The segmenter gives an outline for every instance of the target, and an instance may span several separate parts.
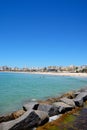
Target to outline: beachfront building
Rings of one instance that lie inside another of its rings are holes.
[[[2,71],[9,71],[9,67],[7,66],[1,66],[0,69]]]
[[[23,72],[58,72],[56,73],[62,72],[64,73],[65,72],[78,73],[82,72],[80,73],[85,73],[86,72],[87,74],[87,65],[79,66],[69,65],[71,66],[55,66],[41,67],[32,67],[30,68],[26,67],[19,69],[21,68],[15,67],[1,66],[0,67],[0,71],[10,71]]]
[[[3,69],[1,65],[0,67],[0,71],[3,71]]]

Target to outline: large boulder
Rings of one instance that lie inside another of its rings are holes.
[[[0,123],[8,121],[13,120],[15,119],[13,115],[12,114],[8,114],[8,115],[1,116],[0,119]]]
[[[87,92],[87,87],[83,88],[81,88],[81,89],[77,91],[79,92]]]
[[[28,130],[29,128],[29,130],[40,125],[42,125],[49,121],[49,117],[47,113],[46,112],[38,111],[28,111],[26,112],[20,117],[12,121],[6,122],[1,123],[0,126],[0,130]]]
[[[21,121],[25,119],[32,111],[28,111],[23,114],[23,115],[16,119],[11,121],[0,123],[0,130],[8,130],[16,124]]]
[[[25,112],[24,110],[20,110],[16,111],[11,114],[14,118],[15,119],[23,115]]]
[[[86,101],[87,99],[87,92],[86,91],[84,92],[80,92],[74,99],[75,104],[79,107],[82,106],[83,106],[84,101]]]
[[[79,98],[75,98],[74,101],[76,106],[78,107],[82,107],[84,104],[83,99]]]
[[[39,102],[30,102],[28,103],[24,105],[23,104],[23,108],[26,112],[28,110],[35,109],[36,110],[39,104],[37,103]]]
[[[38,125],[43,125],[49,121],[49,116],[47,112],[36,110],[35,112],[38,116],[40,118],[40,122],[39,120]]]
[[[75,103],[74,103],[73,99],[70,99],[66,97],[62,98],[61,97],[60,101],[65,103],[73,107],[75,107]]]
[[[38,110],[47,112],[50,117],[56,115],[60,114],[59,113],[58,108],[52,105],[43,104],[39,104],[38,108],[36,109]]]
[[[81,93],[78,91],[74,93],[75,97],[74,98]]]
[[[73,108],[73,106],[71,106],[63,102],[57,102],[53,103],[54,106],[58,108],[59,113],[61,113],[61,114],[66,112],[67,111],[74,109]]]
[[[17,111],[16,111],[10,114],[6,115],[0,117],[0,123],[3,122],[4,122],[16,119],[17,118],[24,114],[26,112],[23,110],[19,110]]]

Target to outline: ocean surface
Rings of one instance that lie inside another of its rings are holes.
[[[15,111],[23,107],[22,106],[22,105],[30,101],[39,100],[37,99],[42,99],[42,100],[47,98],[52,97],[58,96],[66,92],[74,90],[77,90],[83,87],[86,87],[87,85],[87,78],[78,77],[60,76],[44,75],[36,74],[20,73],[16,73],[0,72],[0,115],[7,114],[7,113]]]

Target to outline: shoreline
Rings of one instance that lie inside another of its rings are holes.
[[[26,129],[27,125],[25,122],[26,118],[27,119],[29,123],[29,121],[33,122],[31,127],[31,125],[27,128],[31,128],[34,130],[34,127],[37,130],[43,130],[45,127],[48,130],[52,126],[56,126],[55,121],[58,125],[59,120],[61,124],[62,125],[61,121],[62,122],[63,120],[65,123],[65,117],[67,121],[67,125],[70,121],[74,122],[75,119],[79,124],[79,119],[78,117],[82,117],[80,118],[85,121],[85,124],[81,122],[82,123],[82,127],[85,126],[87,122],[85,120],[87,116],[85,116],[87,112],[86,103],[87,105],[87,88],[84,88],[76,91],[68,92],[60,96],[55,98],[51,98],[43,101],[34,102],[23,105],[21,109],[12,113],[8,114],[10,115],[0,117],[0,128],[4,128],[2,130],[5,128],[6,128],[5,130],[9,130],[7,129],[9,128],[13,129],[16,125],[18,128],[22,128],[21,127],[22,122]],[[37,117],[39,116],[41,120],[42,121],[45,123],[36,125],[36,119],[38,123],[39,122],[41,121],[37,119],[39,118]],[[33,116],[37,114],[37,115],[34,120]],[[68,120],[68,118],[70,115],[71,113],[71,117]],[[80,98],[80,100],[79,99],[78,101],[77,97]],[[74,120],[70,120],[74,118],[73,117],[75,117]],[[43,119],[43,115],[45,114],[44,118]],[[33,115],[31,117],[31,114],[35,114]],[[80,112],[79,116],[78,113],[78,112]],[[66,128],[68,127],[66,124]],[[80,101],[81,100],[83,102],[80,102]],[[76,129],[78,125],[78,124],[77,124]],[[76,103],[77,101],[78,103],[78,104]],[[35,125],[33,125],[34,122]],[[65,124],[64,127],[65,129]],[[59,103],[59,107],[58,105]],[[61,106],[61,110],[60,108]],[[72,114],[73,116],[72,118]],[[58,129],[58,126],[57,127]]]
[[[77,80],[77,84],[79,79],[84,80],[80,82],[83,82],[85,80],[86,82],[87,78],[87,74],[83,73],[80,73],[81,74],[78,73],[63,73],[51,72],[15,72],[5,71],[3,72],[4,71],[0,72],[4,74],[2,75],[8,75],[6,76],[13,75],[20,77],[22,75],[28,77],[26,76],[30,76],[31,80],[32,79],[34,75],[37,79],[38,76],[40,82],[41,80],[41,83],[43,79],[45,81],[46,76],[47,77],[51,79],[52,77],[52,79],[57,78],[61,78],[65,79],[70,80],[72,81],[73,77],[76,83]],[[18,107],[15,107],[14,111],[15,109],[17,110],[21,105],[21,104],[25,103],[29,101],[45,100],[49,98],[53,98],[57,96],[57,95],[60,96],[60,95],[65,93],[67,92],[65,88],[64,92],[61,88],[60,90],[58,89],[57,88],[58,92],[54,91],[53,91],[49,93],[48,92],[48,96],[47,93],[45,96],[41,96],[41,97],[40,99],[39,95],[37,99],[34,95],[33,98],[29,97],[28,96],[25,100],[25,98],[20,100],[20,106],[17,104]],[[81,87],[77,87],[77,89],[82,87],[85,86],[83,87],[87,86],[87,82],[86,84],[84,83],[86,85],[78,85]],[[71,91],[76,89],[73,84],[73,89],[71,88],[70,90],[70,88],[67,90]],[[11,111],[6,111],[6,115],[7,114]],[[84,76],[82,78],[82,75],[86,75]],[[78,75],[79,74],[79,75],[79,77],[75,77],[78,76]],[[71,75],[72,77],[70,78]],[[74,76],[72,76],[73,74]],[[0,114],[2,114],[1,112]],[[64,84],[65,86],[65,83]],[[51,96],[50,94],[51,93]]]
[[[64,72],[57,73],[55,72],[28,72],[26,73],[34,74],[49,75],[58,76],[70,76],[73,77],[71,76],[80,77],[87,77],[87,73],[76,73]],[[23,72],[25,73],[27,72]]]
[[[34,74],[47,75],[60,76],[64,76],[77,77],[87,77],[87,73],[78,73],[64,72],[22,72],[8,71],[0,71],[0,72],[13,73],[19,73],[30,74]]]

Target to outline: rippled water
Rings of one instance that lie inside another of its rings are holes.
[[[43,75],[37,74],[19,73],[4,73],[0,72],[0,114],[7,113],[11,111],[17,110],[18,109],[22,107],[23,103],[31,100],[38,99],[44,99],[50,97],[57,96],[65,92],[78,89],[82,87],[83,87],[87,86],[87,78],[75,77],[63,76],[59,76]]]

